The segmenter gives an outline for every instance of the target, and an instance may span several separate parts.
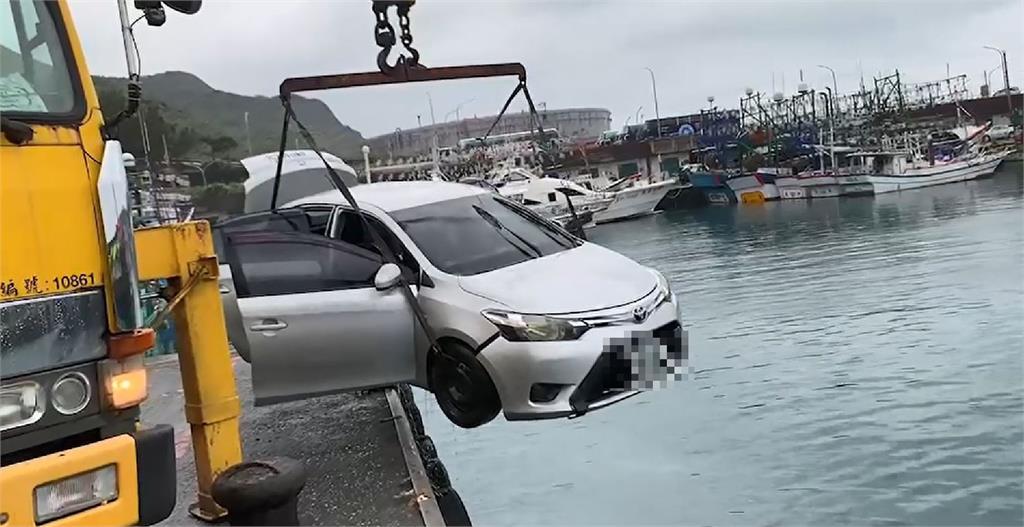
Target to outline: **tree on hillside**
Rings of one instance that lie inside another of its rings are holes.
[[[168,149],[171,158],[176,158],[189,157],[189,154],[197,149],[202,142],[202,136],[190,127],[185,126],[176,129],[174,133],[167,137]]]
[[[138,113],[119,124],[116,135],[125,151],[130,152],[138,158],[142,158],[145,153],[139,115],[144,117],[150,143],[150,156],[156,161],[165,157],[176,158],[186,157],[201,143],[201,136],[188,126],[177,126],[168,119],[166,106],[159,102],[143,100]],[[125,91],[122,86],[108,87],[97,85],[97,92],[103,112],[104,121],[110,123],[127,105]],[[167,151],[164,150],[164,138],[167,143]]]
[[[226,136],[221,136],[219,137],[207,137],[203,138],[203,142],[209,147],[210,155],[211,159],[219,159],[225,157],[226,154],[238,147],[237,141],[230,137]]]
[[[222,183],[226,184],[243,182],[248,177],[248,173],[239,161],[217,160],[207,164],[204,170],[207,183],[210,184]]]

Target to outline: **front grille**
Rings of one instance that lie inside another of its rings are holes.
[[[667,379],[665,373],[674,374],[678,365],[687,359],[687,348],[684,342],[683,331],[678,321],[673,321],[648,332],[639,332],[611,341],[579,385],[570,398],[570,405],[575,413],[582,414],[589,410],[593,404],[627,392],[648,389],[656,383]],[[655,355],[638,351],[644,349],[643,341],[649,343],[653,337],[665,351],[665,355]],[[657,360],[653,363],[649,362],[652,357]]]
[[[669,359],[673,360],[688,359],[687,352],[687,348],[684,344],[683,333],[682,327],[678,321],[674,320],[673,321],[657,328],[652,331],[653,336],[664,346],[667,348],[667,354]]]
[[[0,377],[6,379],[32,373],[101,358],[107,354],[103,336],[107,328],[105,301],[102,290],[84,292],[0,303],[0,361],[3,367],[0,371]]]
[[[631,364],[624,354],[612,351],[606,351],[600,355],[584,379],[570,397],[570,405],[576,414],[583,414],[588,410],[591,404],[625,392],[632,376]]]

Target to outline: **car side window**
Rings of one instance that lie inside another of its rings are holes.
[[[312,206],[305,206],[301,208],[306,215],[309,223],[311,233],[324,236],[327,236],[327,227],[334,208],[331,206],[325,206],[316,205]]]
[[[283,232],[311,232],[310,220],[306,213],[299,209],[289,208],[250,214],[230,218],[217,222],[213,227],[213,239],[215,251],[221,263],[227,262],[224,247],[225,236],[232,233],[247,232],[264,232],[268,231]]]
[[[338,214],[334,231],[336,239],[361,247],[376,254],[380,253],[373,242],[372,234],[366,231],[363,223],[354,211],[342,210]],[[371,227],[376,230],[397,258],[397,263],[406,273],[407,279],[413,281],[420,271],[420,267],[413,256],[408,252],[402,243],[392,231],[378,219],[368,215],[367,219]]]
[[[316,234],[322,236],[327,236],[326,229],[334,209],[332,205],[305,205],[295,208],[288,208],[249,214],[230,218],[221,221],[213,226],[215,252],[221,262],[226,262],[226,256],[224,252],[224,237],[227,233],[250,232],[299,232]]]
[[[315,234],[261,232],[228,234],[225,241],[233,276],[237,277],[237,292],[239,297],[248,297],[304,293],[322,291],[373,287],[373,279],[382,263],[380,256],[362,248]]]

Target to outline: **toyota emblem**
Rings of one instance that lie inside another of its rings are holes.
[[[647,309],[643,306],[638,306],[634,308],[632,313],[633,319],[638,323],[643,322],[648,314]]]

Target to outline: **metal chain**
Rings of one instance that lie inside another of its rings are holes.
[[[390,73],[401,64],[407,67],[414,67],[419,66],[419,52],[412,45],[413,39],[410,28],[409,12],[416,0],[373,0],[372,9],[376,17],[375,38],[377,45],[382,48],[377,57],[378,68],[384,73]],[[408,53],[408,57],[400,56],[393,67],[387,63],[388,55],[399,39],[395,34],[395,30],[388,18],[387,10],[395,5],[398,16],[401,33],[400,40]]]
[[[394,29],[389,20],[387,14],[387,3],[374,1],[373,6],[373,11],[376,17],[375,38],[377,45],[388,50],[395,45],[396,39]]]
[[[398,6],[397,12],[399,19],[399,23],[401,31],[401,40],[404,46],[408,48],[411,46],[413,39],[410,29],[410,25],[409,12],[411,7],[411,3],[409,4],[402,4]]]

